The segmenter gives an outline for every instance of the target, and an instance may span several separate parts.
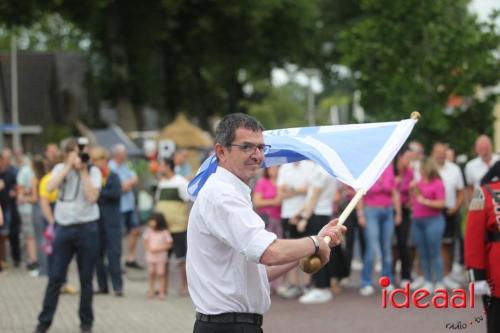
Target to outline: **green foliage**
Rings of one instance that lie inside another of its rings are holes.
[[[451,115],[446,115],[444,111],[449,95],[474,96],[477,87],[497,84],[499,67],[493,53],[499,44],[499,36],[493,25],[480,25],[467,10],[467,1],[445,0],[413,0],[401,1],[379,0],[363,0],[361,4],[363,13],[361,18],[342,32],[339,41],[339,51],[342,56],[342,62],[358,73],[356,84],[362,93],[362,104],[369,115],[378,120],[390,120],[408,117],[411,111],[418,110],[422,113],[422,120],[416,128],[415,136],[428,144],[438,139],[450,142],[462,152],[473,143],[474,137],[481,133],[491,133],[493,98],[489,98],[484,101],[474,99],[465,112],[458,111]]]
[[[73,134],[70,128],[61,126],[53,125],[48,127],[47,127],[43,129],[42,139],[45,144],[56,142],[61,142],[62,140],[73,136]]]
[[[274,87],[267,81],[258,81],[254,87],[255,90],[253,96],[257,96],[254,100],[242,102],[242,106],[246,108],[249,114],[260,120],[266,129],[272,129],[304,126],[307,121],[307,89],[295,83],[291,83],[278,87]]]
[[[79,29],[71,22],[66,20],[57,14],[47,14],[40,16],[38,20],[26,27],[8,28],[5,26],[0,29],[0,49],[10,49],[11,35],[14,32],[18,40],[19,48],[24,50],[41,51],[74,51],[83,52],[87,51],[91,43],[90,36]]]
[[[210,115],[246,110],[261,119],[267,128],[303,126],[307,118],[307,89],[296,84],[274,87],[268,83],[272,68],[295,64],[300,68],[318,68],[322,73],[324,91],[317,97],[316,118],[318,124],[328,123],[332,106],[349,109],[354,89],[362,92],[361,102],[371,119],[383,121],[405,118],[416,108],[423,116],[413,135],[428,144],[436,140],[448,141],[460,152],[468,152],[477,133],[492,133],[494,95],[481,100],[475,97],[478,88],[497,84],[499,71],[498,52],[499,38],[498,27],[493,24],[480,24],[467,10],[468,0],[260,0],[219,1],[215,0],[114,0],[63,1],[5,0],[0,2],[0,48],[9,48],[8,32],[13,31],[20,34],[20,43],[31,49],[48,50],[82,50],[88,54],[91,71],[89,90],[94,99],[90,104],[99,105],[99,100],[126,101],[137,109],[146,105],[160,110],[164,119],[172,119],[179,110],[186,110],[205,127]],[[447,113],[443,112],[450,96],[463,96],[468,103]],[[350,68],[352,74],[346,77],[332,70],[339,63]],[[244,93],[244,86],[253,86],[254,93],[250,95]]]

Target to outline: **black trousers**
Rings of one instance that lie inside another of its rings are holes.
[[[486,312],[487,333],[496,333],[500,332],[500,298],[492,297],[483,297],[483,302],[485,306]]]
[[[9,241],[12,259],[15,265],[19,264],[21,260],[21,245],[20,241],[21,225],[21,221],[19,213],[16,206],[15,207],[15,203],[11,209],[11,220],[9,236]]]
[[[341,246],[332,248],[330,260],[327,264],[316,273],[312,275],[314,286],[318,288],[330,288],[330,279],[334,277],[340,280],[348,275],[347,262],[344,252]],[[320,215],[314,215],[309,219],[306,231],[307,235],[317,235],[322,228],[330,221],[330,216]]]
[[[193,331],[193,333],[264,333],[261,327],[257,325],[248,324],[244,323],[213,323],[203,322],[199,320],[196,320]]]
[[[399,260],[401,260],[401,279],[411,280],[411,256],[409,246],[409,236],[411,224],[411,220],[410,211],[408,208],[403,206],[402,209],[402,221],[400,225],[395,227],[397,242],[397,248]]]

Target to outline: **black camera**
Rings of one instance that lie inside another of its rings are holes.
[[[81,160],[81,162],[86,164],[87,163],[90,161],[90,155],[86,152],[84,151],[89,142],[88,138],[84,137],[79,137],[78,140],[79,156]]]

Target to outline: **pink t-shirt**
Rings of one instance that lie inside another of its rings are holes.
[[[382,207],[389,207],[393,205],[392,196],[392,191],[396,189],[396,185],[394,172],[392,164],[388,166],[376,182],[365,195],[364,200],[365,205],[369,206]]]
[[[149,263],[156,263],[167,262],[167,254],[168,250],[157,252],[152,252],[152,250],[160,248],[172,243],[173,240],[169,231],[165,230],[160,231],[156,231],[150,228],[148,228],[143,235],[144,240],[147,240],[149,244],[149,249],[146,253],[146,261]]]
[[[276,197],[278,193],[277,192],[277,186],[269,179],[262,177],[257,182],[253,192],[260,193],[263,199],[272,199]],[[267,214],[270,218],[275,219],[280,219],[281,211],[281,205],[276,205],[274,206],[268,206],[260,208],[256,211],[260,214]]]
[[[410,184],[413,179],[413,170],[410,168],[405,169],[401,175],[400,174],[401,179],[398,185],[399,190],[401,199],[401,205],[405,205],[409,203],[409,190]]]
[[[436,178],[429,182],[419,181],[416,185],[420,193],[425,199],[434,200],[444,200],[445,196],[445,191],[443,183],[440,178]],[[416,194],[412,198],[412,214],[413,218],[420,218],[433,217],[441,214],[441,209],[431,208],[418,203],[416,199]]]

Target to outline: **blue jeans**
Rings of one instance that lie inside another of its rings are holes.
[[[98,227],[96,222],[91,222],[68,226],[63,226],[59,225],[56,229],[52,255],[53,265],[49,271],[49,279],[43,303],[43,308],[38,318],[39,322],[39,327],[47,329],[51,324],[57,307],[61,287],[65,283],[68,267],[75,253],[76,257],[81,289],[80,298],[79,315],[82,327],[91,327],[94,319],[92,305],[93,292],[92,279],[95,262],[97,254],[98,236]]]
[[[432,272],[435,278],[434,282],[439,282],[443,280],[443,263],[441,255],[441,244],[446,222],[441,214],[440,215],[432,217],[414,219],[411,228],[411,232],[412,238],[416,246],[417,252],[419,256],[422,270],[427,281],[432,281]]]
[[[382,258],[382,276],[386,276],[393,282],[392,263],[392,239],[394,231],[394,227],[393,207],[377,207],[365,206],[365,213],[366,225],[364,229],[364,233],[366,245],[365,253],[363,259],[363,267],[361,275],[361,287],[369,286],[372,285],[372,280],[373,264],[377,248],[378,245],[380,247]]]

